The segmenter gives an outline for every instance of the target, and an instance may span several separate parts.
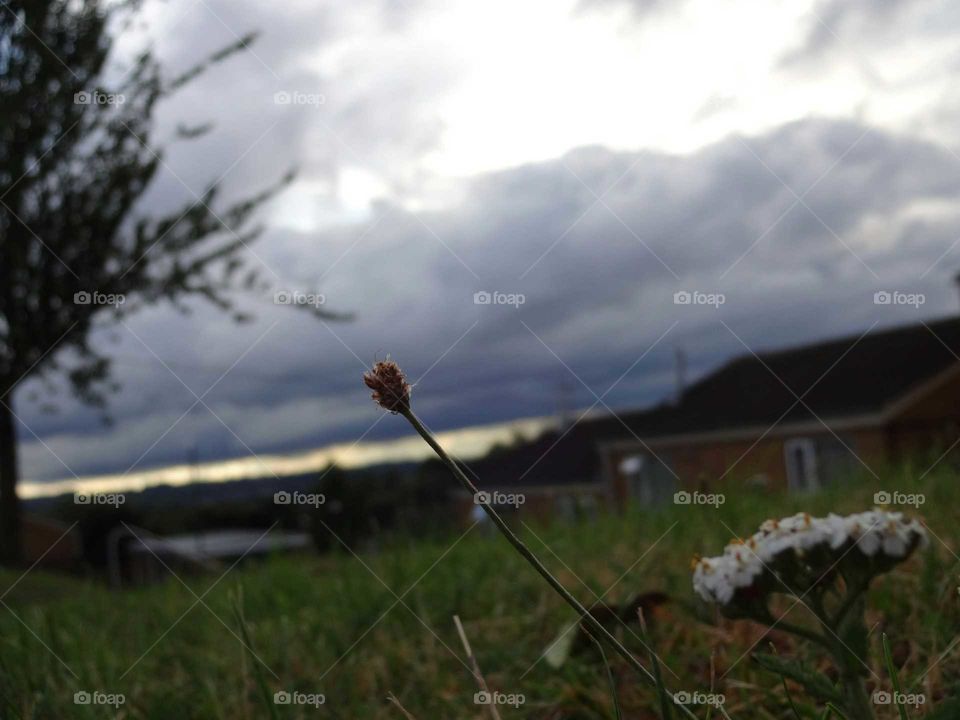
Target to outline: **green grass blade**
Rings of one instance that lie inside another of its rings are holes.
[[[609,663],[602,644],[589,630],[586,626],[581,626],[583,630],[599,649],[604,666],[609,680],[614,707],[616,720],[622,720],[622,714],[619,702],[615,680]]]
[[[253,652],[253,647],[246,623],[242,611],[242,594],[238,594],[233,599],[232,609],[238,624],[246,651],[251,655],[250,660],[255,673],[256,681],[272,720],[278,720],[277,708],[257,658]]]
[[[840,711],[838,707],[831,702],[827,702],[826,707],[827,707],[827,711],[831,713],[842,720],[848,720],[844,714]]]
[[[789,704],[793,714],[796,720],[802,720],[801,716],[795,705],[787,684],[786,679],[783,675],[780,675],[781,681]]]
[[[908,720],[908,716],[902,701],[902,692],[897,672],[893,660],[888,637],[886,633],[882,633],[882,643],[885,661],[895,693],[894,699],[894,703],[897,707],[899,715],[901,720]]]
[[[663,720],[671,720],[672,716],[672,705],[674,701],[672,696],[667,691],[663,682],[660,665],[648,634],[645,618],[644,619],[642,608],[638,608],[638,615],[640,623],[641,638],[647,649],[651,665],[657,692],[660,699],[661,711]]]
[[[795,705],[787,683],[785,675],[778,673],[780,677],[783,688],[790,707],[796,720],[802,720],[801,716]],[[777,655],[775,646],[771,642],[771,649],[774,655]]]

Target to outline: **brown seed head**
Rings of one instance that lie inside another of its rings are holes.
[[[372,369],[363,375],[364,382],[372,391],[372,399],[385,409],[391,412],[396,413],[409,409],[411,387],[406,381],[404,374],[396,363],[390,360],[377,362]]]

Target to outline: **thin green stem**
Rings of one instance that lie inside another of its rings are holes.
[[[855,586],[848,588],[846,595],[842,603],[838,608],[831,622],[832,627],[838,627],[843,621],[851,608],[853,608],[860,597],[867,589],[869,583],[868,582],[862,582]]]
[[[457,463],[451,459],[429,430],[423,424],[411,409],[407,408],[398,411],[404,416],[450,470],[463,487],[476,498],[487,515],[511,544],[547,582],[567,604],[575,610],[583,622],[600,636],[643,677],[655,688],[655,678],[623,644],[595,618],[588,611],[552,574],[536,556],[514,532],[490,504],[478,495],[479,490],[465,474]],[[696,715],[683,705],[678,703],[677,707],[688,717],[696,720]]]
[[[871,720],[875,717],[871,703],[862,678],[856,670],[844,669],[840,676],[843,689],[844,703],[847,709],[856,720]]]
[[[831,638],[825,633],[823,637],[832,647],[831,652],[839,669],[845,708],[855,720],[871,720],[875,717],[872,706],[857,664],[859,660],[839,638],[840,626],[838,621],[831,620],[820,595],[814,594],[809,605]],[[836,613],[838,618],[847,615],[850,609],[854,608],[863,593],[853,588],[848,593],[840,612]]]

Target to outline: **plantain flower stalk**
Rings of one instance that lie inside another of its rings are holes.
[[[413,412],[410,402],[411,387],[397,364],[390,360],[377,362],[363,377],[366,386],[372,390],[372,399],[384,409],[392,413],[403,415],[424,440],[434,451],[464,488],[475,497],[491,520],[517,551],[547,582],[560,597],[576,611],[581,621],[607,643],[653,686],[657,688],[657,680],[609,630],[605,627],[571,594],[512,530],[455,462],[451,459],[432,433]],[[678,704],[677,708],[689,718],[697,718],[688,708]]]

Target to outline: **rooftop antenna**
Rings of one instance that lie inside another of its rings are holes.
[[[556,413],[558,430],[562,432],[566,430],[572,424],[573,408],[573,399],[574,389],[571,378],[566,372],[560,376],[557,388],[556,405]]]

